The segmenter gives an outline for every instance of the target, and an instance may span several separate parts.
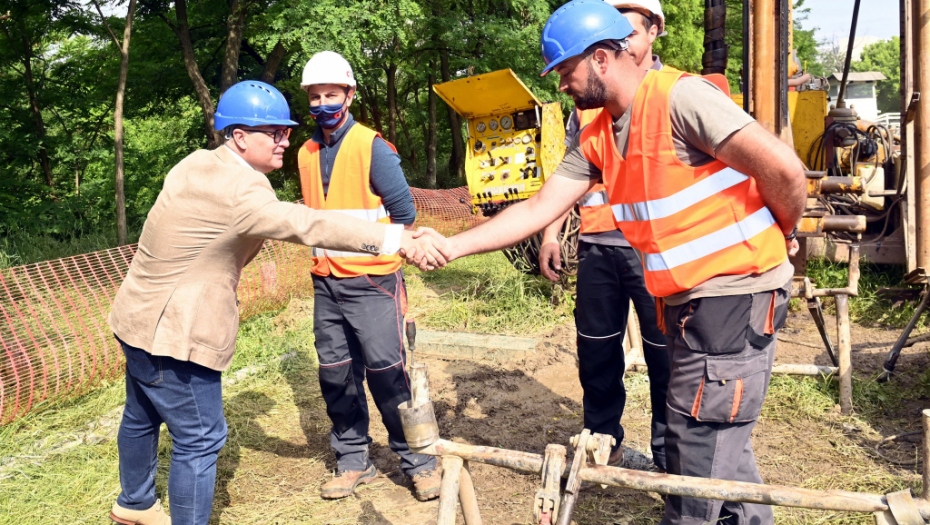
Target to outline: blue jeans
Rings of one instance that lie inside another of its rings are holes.
[[[173,449],[168,482],[168,492],[172,522],[176,525],[199,525],[208,523],[212,511],[218,453],[224,445],[227,437],[227,427],[223,411],[221,373],[196,364],[162,356],[155,356],[120,342],[126,357],[126,404],[118,435],[120,483],[122,491],[117,500],[118,505],[128,509],[143,510],[150,508],[156,501],[155,482],[160,424],[165,423],[173,440]]]

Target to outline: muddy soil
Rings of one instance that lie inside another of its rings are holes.
[[[319,500],[319,486],[328,479],[335,463],[328,446],[328,423],[312,366],[296,367],[280,391],[227,401],[231,430],[241,433],[242,450],[221,456],[219,472],[229,480],[217,494],[224,499],[215,518],[224,523],[242,523],[261,507],[268,510],[266,523],[354,523],[396,525],[435,524],[437,502],[419,503],[412,496],[410,483],[398,469],[398,459],[387,446],[387,435],[372,405],[372,458],[381,475],[375,484],[361,488],[355,496],[334,503]],[[920,475],[913,464],[898,465],[914,460],[914,440],[901,440],[881,449],[891,462],[877,455],[875,447],[883,437],[919,429],[918,411],[928,405],[922,374],[929,361],[927,345],[906,349],[897,366],[905,372],[896,381],[902,395],[888,401],[887,410],[870,410],[867,416],[845,417],[828,404],[818,415],[800,411],[787,393],[771,399],[754,433],[753,442],[761,472],[766,483],[887,493],[909,487],[919,490]],[[423,358],[429,366],[431,390],[442,437],[467,443],[541,453],[549,443],[568,444],[569,437],[582,430],[582,393],[577,376],[573,325],[564,325],[542,338],[532,357],[500,364]],[[475,463],[472,470],[484,523],[491,525],[532,524],[531,506],[539,478]],[[664,505],[659,495],[620,489],[585,488],[573,515],[577,524],[648,524],[660,521]],[[776,362],[830,364],[825,351],[801,344],[816,345],[820,339],[806,312],[792,313],[779,343]],[[629,398],[622,422],[626,432],[625,445],[648,453],[650,409],[646,374],[627,375]],[[899,331],[853,325],[853,365],[857,378],[864,380],[877,371]],[[778,509],[778,523],[872,523],[872,517],[786,509]],[[791,390],[792,383],[785,383],[773,391]]]

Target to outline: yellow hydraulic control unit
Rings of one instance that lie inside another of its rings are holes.
[[[565,134],[560,102],[541,103],[511,69],[505,69],[434,85],[435,92],[451,107],[466,120],[467,138],[467,153],[465,170],[474,213],[482,212],[488,217],[512,204],[527,199],[536,193],[564,156],[564,142]]]

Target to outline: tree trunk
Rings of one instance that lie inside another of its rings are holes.
[[[197,64],[191,39],[187,11],[186,0],[175,0],[176,9],[177,27],[169,23],[179,40],[186,70],[193,84],[197,98],[202,110],[208,147],[212,149],[222,144],[223,140],[222,134],[214,129],[214,107],[208,86],[205,82]]]
[[[363,87],[369,107],[371,111],[371,115],[374,122],[375,128],[378,133],[383,135],[383,124],[382,120],[381,109],[378,102],[377,91],[372,88]]]
[[[48,153],[44,141],[46,137],[46,131],[38,100],[33,74],[31,61],[32,57],[32,46],[27,36],[24,20],[19,20],[21,26],[19,32],[21,33],[24,52],[23,56],[24,76],[29,100],[30,108],[33,118],[36,130],[36,136],[40,143],[38,151],[40,164],[47,184],[50,188],[54,187],[54,181],[52,175]]]
[[[126,212],[124,186],[123,115],[125,91],[128,73],[130,37],[136,4],[136,0],[131,0],[127,12],[121,51],[121,61],[114,113],[114,134],[116,167],[115,182],[115,191],[118,246],[128,244],[128,230]]]
[[[395,36],[393,41],[391,61],[386,69],[387,77],[387,85],[388,123],[388,134],[390,142],[396,145],[396,119],[397,113],[396,100],[397,96],[396,79],[397,65],[395,62],[399,48],[399,39]]]
[[[401,126],[410,149],[409,161],[413,170],[418,171],[419,169],[419,161],[416,146],[412,140],[403,112],[399,112],[398,116]]]
[[[286,54],[286,49],[280,41],[278,41],[268,56],[264,65],[260,78],[260,81],[272,84],[279,68]]]
[[[233,85],[237,82],[237,78],[239,58],[242,46],[242,37],[243,27],[247,12],[247,7],[239,0],[229,0],[230,9],[227,18],[227,33],[226,44],[220,77],[220,96]]]
[[[437,96],[433,88],[436,79],[435,72],[435,64],[431,61],[428,66],[430,72],[428,78],[428,130],[427,153],[426,183],[428,188],[435,189],[437,186],[437,171],[436,167],[437,145],[437,125],[436,121],[437,101]]]
[[[363,98],[360,95],[359,106],[359,110],[360,114],[359,121],[367,127],[370,127],[368,110],[366,102],[367,102],[367,97]]]
[[[463,139],[461,118],[455,110],[450,106],[446,104],[450,128],[452,135],[452,149],[450,157],[448,170],[450,175],[462,180],[465,180],[465,144]],[[447,82],[451,80],[450,68],[448,50],[444,49],[440,52],[442,81]]]

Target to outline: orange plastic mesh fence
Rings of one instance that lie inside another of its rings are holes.
[[[112,249],[12,268],[0,271],[0,426],[50,402],[85,393],[122,370],[123,356],[108,326],[107,317],[113,299],[128,269],[137,246],[131,245]],[[300,245],[268,240],[261,251],[243,271],[238,290],[241,318],[285,305],[294,296],[312,294],[311,262],[310,249]],[[447,190],[426,190],[411,188],[418,214],[417,225],[433,227],[447,236],[476,225],[482,218],[472,215],[466,187]]]

